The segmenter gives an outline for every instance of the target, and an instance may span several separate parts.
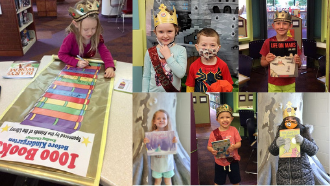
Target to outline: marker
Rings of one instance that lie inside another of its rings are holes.
[[[80,60],[85,61],[85,60],[78,55],[77,56]],[[88,66],[91,66],[89,63]]]

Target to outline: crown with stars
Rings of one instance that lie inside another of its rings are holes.
[[[160,10],[160,12],[155,16],[154,17],[154,27],[156,27],[160,24],[165,23],[172,23],[176,25],[178,25],[177,20],[177,16],[175,7],[173,5],[173,15],[172,15],[168,12],[166,10],[166,6],[163,4],[161,4],[159,8]]]
[[[232,115],[233,113],[232,109],[229,105],[225,104],[224,104],[220,106],[216,109],[216,115],[218,119],[219,114],[223,112],[228,112]]]
[[[279,21],[290,22],[291,24],[291,16],[289,12],[282,10],[281,12],[277,11],[276,11],[275,15],[274,22]]]
[[[76,8],[69,7],[69,15],[72,16],[75,21],[80,21],[92,14],[99,14],[99,7],[100,3],[96,0],[87,0],[86,3],[83,2],[76,5]]]
[[[286,105],[287,105],[287,109],[286,107],[283,111],[283,119],[290,116],[296,117],[296,113],[297,107],[292,107],[291,105],[293,104],[289,101]]]

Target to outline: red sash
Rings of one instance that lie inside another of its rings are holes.
[[[165,74],[165,73],[161,65],[157,51],[156,46],[149,48],[148,50],[151,61],[157,76],[159,79],[161,84],[167,93],[168,92],[179,92],[173,85],[170,80],[169,80]]]
[[[215,136],[216,141],[223,140],[223,139],[218,128],[214,129],[216,130],[213,130],[214,138]],[[235,157],[228,157],[226,158],[229,163],[237,162],[238,161],[233,158]]]

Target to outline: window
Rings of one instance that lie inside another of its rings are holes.
[[[239,11],[238,9],[239,21],[243,21],[243,26],[239,27],[239,33],[238,35],[240,43],[242,41],[252,41],[253,39],[253,35],[252,16],[252,10],[251,1],[253,0],[239,0]]]

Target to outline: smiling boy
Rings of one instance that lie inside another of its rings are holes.
[[[292,28],[291,20],[291,16],[289,12],[283,11],[280,12],[276,11],[274,22],[272,26],[276,32],[276,36],[266,39],[260,51],[260,53],[262,56],[261,61],[261,65],[265,67],[269,66],[270,62],[274,60],[276,56],[274,54],[270,53],[270,41],[296,41],[292,38],[287,36],[287,34],[288,30]],[[295,77],[271,77],[270,74],[270,69],[268,68],[268,92],[295,92]],[[294,58],[295,63],[300,67],[302,63],[300,58],[301,52],[301,51],[298,45],[298,54],[295,55]]]
[[[187,92],[205,92],[210,91],[210,86],[214,83],[218,82],[220,80],[228,80],[221,83],[231,87],[233,83],[227,64],[217,56],[217,52],[221,49],[219,34],[212,28],[204,28],[198,32],[197,37],[197,44],[195,45],[196,49],[201,57],[192,63],[190,67],[189,72],[186,83],[187,88]]]

